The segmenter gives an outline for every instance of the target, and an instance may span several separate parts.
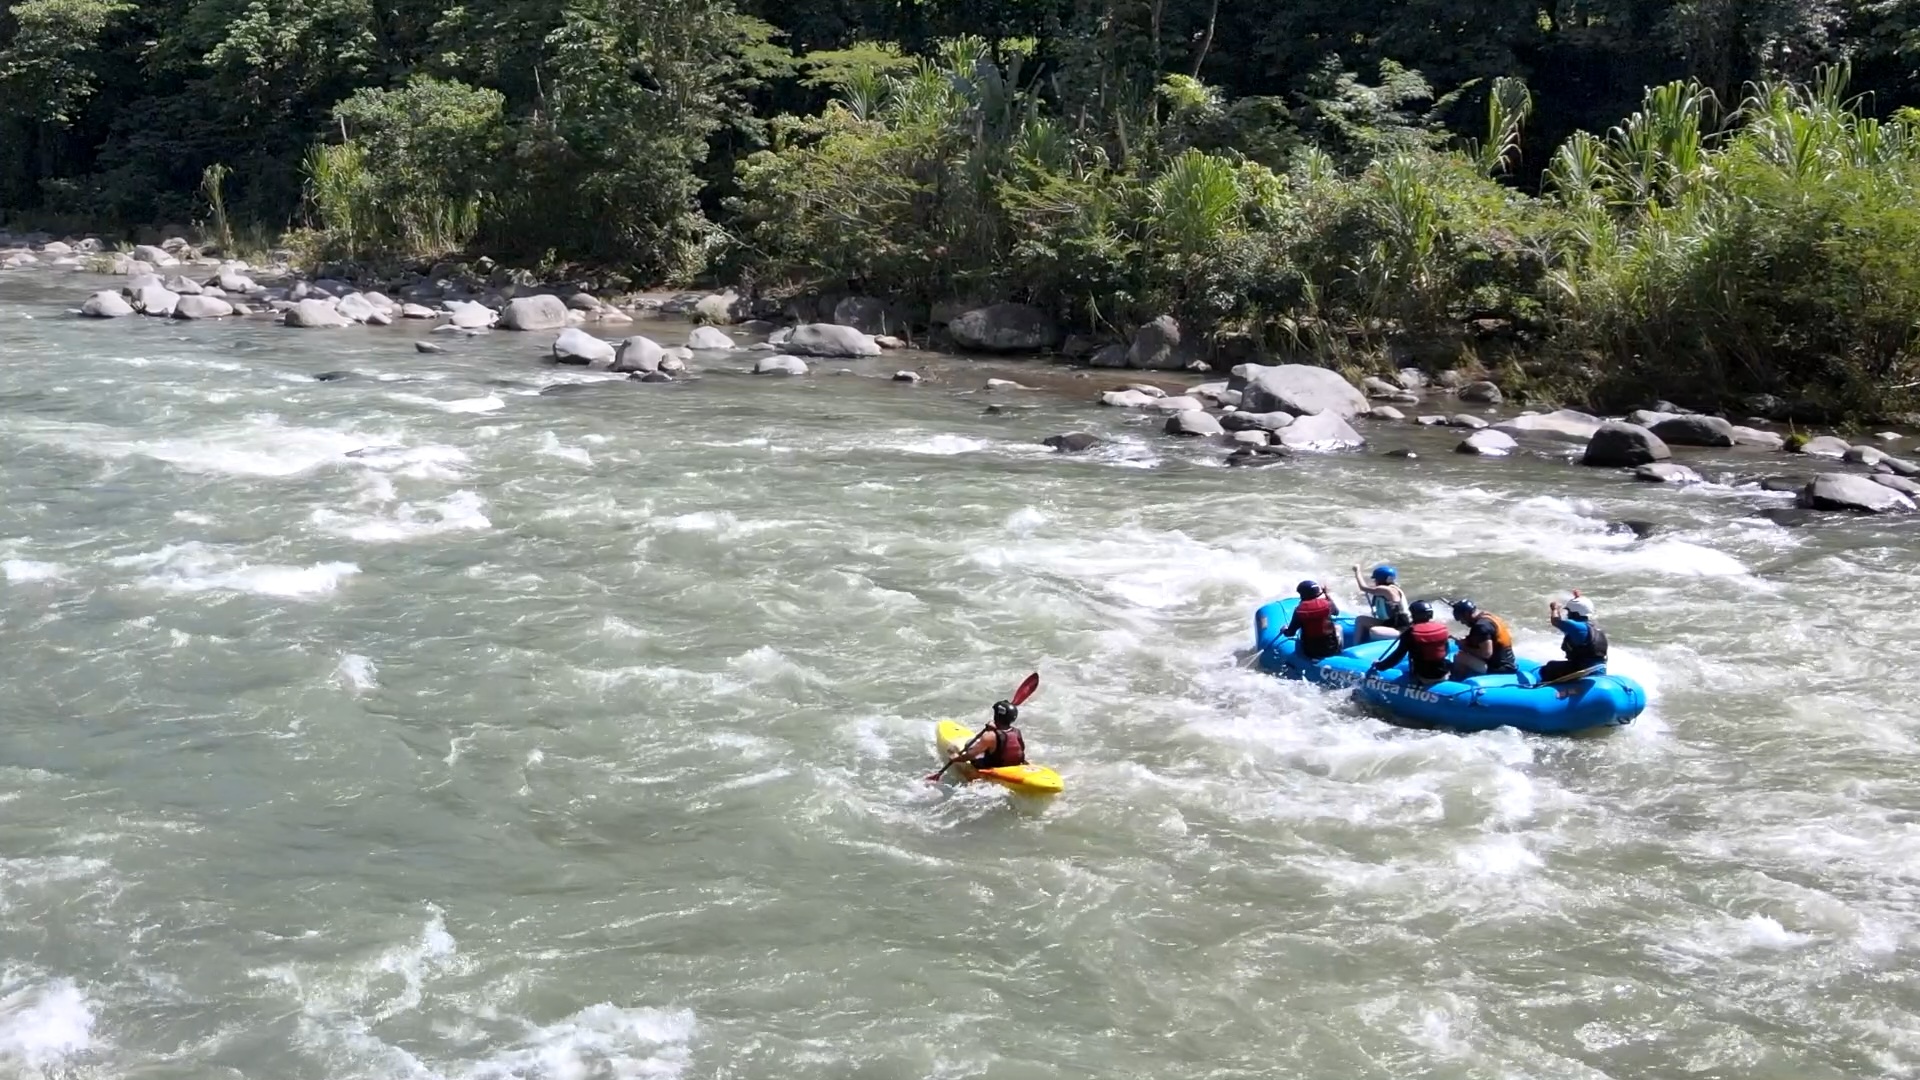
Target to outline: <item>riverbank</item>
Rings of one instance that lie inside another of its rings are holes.
[[[95,289],[77,310],[100,321],[161,315],[171,320],[265,319],[303,332],[385,334],[423,353],[443,351],[455,340],[502,332],[539,341],[527,351],[560,366],[654,382],[681,380],[730,355],[756,375],[807,376],[819,365],[984,394],[988,412],[1020,411],[1023,397],[1040,391],[1143,415],[1137,426],[1219,448],[1229,466],[1273,466],[1298,453],[1336,452],[1410,440],[1393,432],[1394,424],[1464,431],[1450,448],[1428,439],[1429,449],[1493,458],[1529,453],[1632,471],[1639,480],[1679,486],[1705,482],[1701,451],[1747,449],[1738,473],[1722,474],[1736,486],[1795,494],[1800,513],[1769,508],[1782,521],[1803,522],[1814,511],[1897,513],[1915,510],[1920,466],[1897,455],[1904,434],[1890,429],[1861,444],[1777,427],[1761,416],[1736,423],[1663,402],[1611,419],[1571,410],[1512,410],[1499,383],[1454,369],[1431,373],[1413,367],[1354,383],[1332,370],[1296,364],[1238,365],[1223,374],[1183,344],[1178,325],[1166,318],[1143,327],[1128,345],[1079,342],[1080,366],[1048,364],[1066,344],[1058,327],[1036,308],[1005,304],[946,312],[933,338],[977,349],[968,360],[908,349],[906,339],[873,331],[921,329],[895,309],[865,297],[795,297],[775,304],[728,293],[639,294],[603,299],[576,288],[532,283],[503,268],[484,281],[469,267],[440,267],[363,290],[351,282],[200,257],[183,238],[121,254],[86,250],[86,244],[44,241],[28,261],[9,256],[10,272],[48,271]],[[1062,453],[1096,452],[1106,438],[1081,423],[1047,438]],[[418,333],[394,333],[395,323],[419,327]]]

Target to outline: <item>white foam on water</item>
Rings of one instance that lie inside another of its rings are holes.
[[[0,560],[0,573],[9,583],[18,584],[56,580],[66,576],[66,569],[62,564],[22,559]]]
[[[342,655],[336,667],[335,675],[354,692],[363,692],[377,687],[378,664],[364,655],[348,653]]]
[[[485,531],[492,528],[492,522],[485,512],[487,502],[474,491],[458,491],[444,499],[420,504],[400,502],[385,513],[367,516],[346,514],[324,509],[314,511],[309,518],[319,529],[330,534],[366,543],[406,542],[455,532]]]
[[[992,447],[991,443],[985,440],[949,434],[939,434],[928,437],[916,438],[887,444],[887,448],[913,454],[928,456],[954,456],[985,451]],[[1049,448],[1041,447],[1044,452],[1052,453]]]
[[[346,562],[324,562],[302,567],[276,564],[257,565],[246,562],[242,557],[196,542],[167,546],[155,552],[111,560],[111,565],[152,570],[140,583],[145,586],[185,593],[227,591],[290,599],[315,599],[335,592],[343,581],[359,572],[358,565]]]
[[[1024,507],[1009,515],[1005,523],[1005,529],[1017,535],[1029,535],[1036,531],[1050,520],[1047,515],[1033,507]]]
[[[591,455],[585,448],[564,446],[557,435],[550,431],[543,433],[540,445],[536,452],[542,455],[570,461],[590,468],[594,462]]]
[[[542,1026],[529,1026],[519,1044],[453,1074],[467,1080],[670,1080],[682,1076],[693,1060],[690,1045],[699,1028],[691,1010],[617,1006],[603,1003],[587,1007],[560,1021]]]
[[[505,409],[506,401],[495,393],[480,397],[450,400],[444,400],[411,393],[390,393],[385,396],[390,400],[400,403],[420,406],[452,414],[473,414],[494,412]]]
[[[93,1004],[72,979],[50,978],[41,973],[9,967],[0,972],[0,1064],[10,1064],[22,1074],[43,1075],[65,1075],[70,1060],[94,1048],[93,1030],[97,1021]]]
[[[84,424],[39,425],[25,433],[27,437],[77,453],[113,460],[139,456],[160,461],[189,473],[272,478],[292,477],[339,463],[343,455],[366,444],[366,438],[349,432],[285,424],[275,413],[251,415],[241,425],[209,428],[193,436],[144,440],[128,440],[121,429]]]
[[[456,481],[466,478],[470,456],[458,447],[435,444],[416,446],[392,445],[362,445],[349,455],[350,464],[380,473],[387,473],[417,480]]]

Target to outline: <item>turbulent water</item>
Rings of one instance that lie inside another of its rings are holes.
[[[1751,487],[1649,488],[1548,457],[1457,459],[1443,435],[1370,427],[1377,448],[1418,447],[1416,462],[1362,454],[1229,471],[1215,449],[1164,441],[1145,419],[1041,393],[998,392],[1035,408],[987,416],[980,371],[949,361],[917,388],[886,381],[900,360],[786,380],[747,377],[747,360],[710,359],[699,381],[539,396],[542,386],[595,378],[538,364],[541,336],[495,334],[420,357],[403,329],[331,331],[65,317],[86,286],[17,274],[0,287],[0,1077],[591,1078],[1863,1077],[1920,1075],[1920,714],[1910,657],[1917,533],[1882,521],[1776,526]],[[1309,575],[1350,583],[1349,564],[1385,559],[1419,592],[1470,595],[1521,624],[1523,654],[1552,656],[1545,600],[1576,585],[1598,600],[1621,670],[1647,684],[1653,706],[1635,725],[1601,738],[1465,737],[1394,729],[1317,690],[1238,669],[1253,607]],[[1039,810],[989,790],[930,787],[932,719],[974,721],[1032,669],[1045,681],[1023,719],[1033,757],[1063,772],[1068,793]],[[1081,427],[1118,439],[1084,460],[1050,454],[1037,439]],[[1707,461],[1716,476],[1779,468],[1780,462]],[[1645,541],[1606,528],[1624,517],[1661,526]]]

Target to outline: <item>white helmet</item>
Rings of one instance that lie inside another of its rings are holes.
[[[1594,606],[1590,600],[1576,593],[1564,606],[1567,613],[1585,619],[1591,619],[1595,612]]]

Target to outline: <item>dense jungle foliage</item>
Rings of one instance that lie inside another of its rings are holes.
[[[8,223],[104,230],[189,221],[220,241],[292,238],[324,258],[425,259],[478,251],[540,269],[591,263],[643,284],[711,276],[751,285],[821,284],[927,308],[952,301],[1024,299],[1081,329],[1123,332],[1156,314],[1255,349],[1452,362],[1470,354],[1561,396],[1782,394],[1820,410],[1883,412],[1910,407],[1920,376],[1920,112],[1920,0],[814,0],[301,0],[17,0],[0,12],[0,213]]]

